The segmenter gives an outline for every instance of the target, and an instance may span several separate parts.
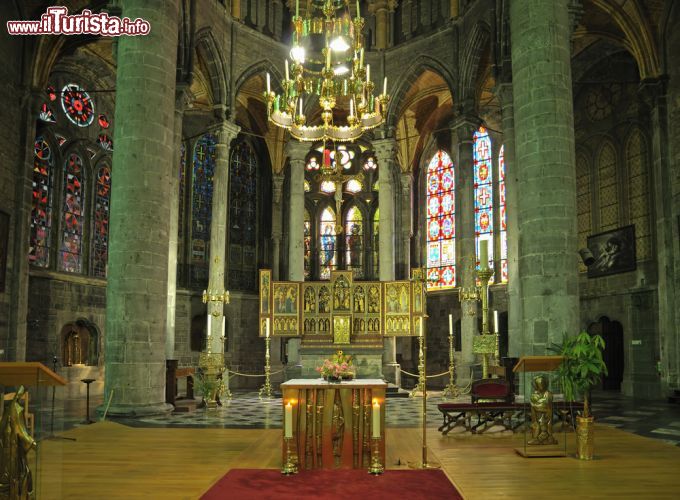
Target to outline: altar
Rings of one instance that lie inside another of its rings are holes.
[[[284,437],[290,435],[290,452],[297,456],[298,469],[370,468],[372,453],[376,454],[381,464],[385,464],[385,393],[387,384],[381,379],[359,379],[337,383],[330,383],[320,379],[292,379],[282,384],[284,421]],[[282,454],[285,462],[287,450],[284,439]]]

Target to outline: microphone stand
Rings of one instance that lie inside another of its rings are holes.
[[[76,438],[57,436],[54,433],[54,420],[55,398],[55,393],[56,387],[54,384],[52,387],[51,409],[50,422],[50,431],[49,435],[44,438],[47,439],[58,439],[72,441],[76,441]],[[57,358],[56,354],[53,358],[53,370],[56,374],[57,364]]]

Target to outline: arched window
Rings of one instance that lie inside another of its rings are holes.
[[[474,191],[475,241],[477,269],[480,265],[480,241],[484,240],[488,241],[488,254],[489,266],[493,267],[494,257],[493,235],[494,231],[493,222],[493,192],[491,146],[491,140],[485,127],[480,127],[473,137]],[[494,283],[493,275],[489,283]]]
[[[591,187],[591,180],[590,167],[586,155],[580,151],[576,156],[576,174],[577,196],[577,219],[578,241],[578,248],[583,248],[587,247],[587,238],[592,232]],[[579,258],[579,272],[586,272],[587,268]]]
[[[109,165],[104,163],[97,170],[96,176],[94,218],[94,227],[92,241],[92,274],[97,277],[105,278],[107,273],[109,224],[110,210],[111,176],[111,169]]]
[[[320,250],[319,254],[320,274],[320,279],[329,279],[331,270],[337,269],[337,250],[336,225],[336,217],[335,213],[331,207],[326,207],[321,214],[319,228],[320,228],[319,235]]]
[[[257,263],[257,218],[258,214],[257,205],[257,185],[258,165],[255,153],[249,144],[245,142],[239,142],[232,151],[230,168],[229,187],[229,288],[239,290],[254,290],[257,285],[256,273]]]
[[[213,190],[213,178],[215,166],[216,150],[216,138],[211,134],[205,134],[196,142],[193,153],[191,216],[191,284],[199,287],[208,283],[210,231]]]
[[[433,157],[428,165],[426,182],[427,190],[427,280],[429,289],[437,288],[441,289],[455,286],[456,282],[455,269],[455,175],[454,166],[448,154],[440,149]]]
[[[618,182],[616,164],[616,156],[614,148],[610,142],[606,142],[602,147],[599,153],[598,160],[598,191],[599,195],[600,231],[605,231],[617,228],[619,225],[619,211]]]
[[[309,212],[306,208],[304,211],[304,275],[305,279],[309,279],[311,276],[312,253],[311,246],[312,248],[311,220]]]
[[[363,269],[363,239],[364,235],[363,224],[363,217],[359,208],[355,204],[347,211],[345,225],[346,268],[353,271],[353,277],[358,278],[363,278],[364,274]]]
[[[83,160],[77,153],[71,152],[67,157],[64,163],[62,225],[60,247],[59,270],[67,272],[82,273],[82,252],[84,213],[85,209],[84,204],[84,181]]]
[[[379,277],[379,212],[379,208],[376,208],[373,218],[373,243],[372,247],[373,271],[374,276],[378,279]]]
[[[508,262],[507,239],[507,227],[506,204],[506,189],[505,176],[506,172],[504,154],[504,145],[501,145],[499,153],[499,178],[498,182],[499,198],[500,222],[500,251],[501,283],[508,283]]]
[[[32,186],[32,204],[29,253],[29,262],[35,266],[48,267],[49,263],[49,249],[51,237],[52,209],[52,185],[54,158],[54,154],[49,144],[42,135],[35,138]]]
[[[651,212],[649,196],[649,177],[647,159],[647,146],[640,129],[636,127],[630,132],[626,145],[626,160],[628,168],[628,184],[630,215],[630,222],[635,225],[636,247],[636,256],[638,260],[648,259],[652,256],[651,247]]]

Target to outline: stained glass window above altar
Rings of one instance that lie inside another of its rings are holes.
[[[320,246],[319,258],[320,264],[320,279],[330,279],[330,272],[337,268],[337,248],[336,225],[336,215],[331,207],[327,207],[321,214],[320,223],[320,236],[319,234]]]
[[[345,230],[346,263],[347,269],[352,271],[354,278],[362,278],[364,274],[362,262],[363,242],[364,233],[363,228],[363,217],[359,208],[355,205],[348,210],[346,217]]]

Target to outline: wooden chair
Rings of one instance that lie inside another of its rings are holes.
[[[31,436],[35,438],[35,415],[29,412],[29,393],[25,391],[22,399],[24,411],[23,412],[25,420],[25,424]],[[17,392],[12,392],[10,393],[4,393],[4,402],[13,400]]]

